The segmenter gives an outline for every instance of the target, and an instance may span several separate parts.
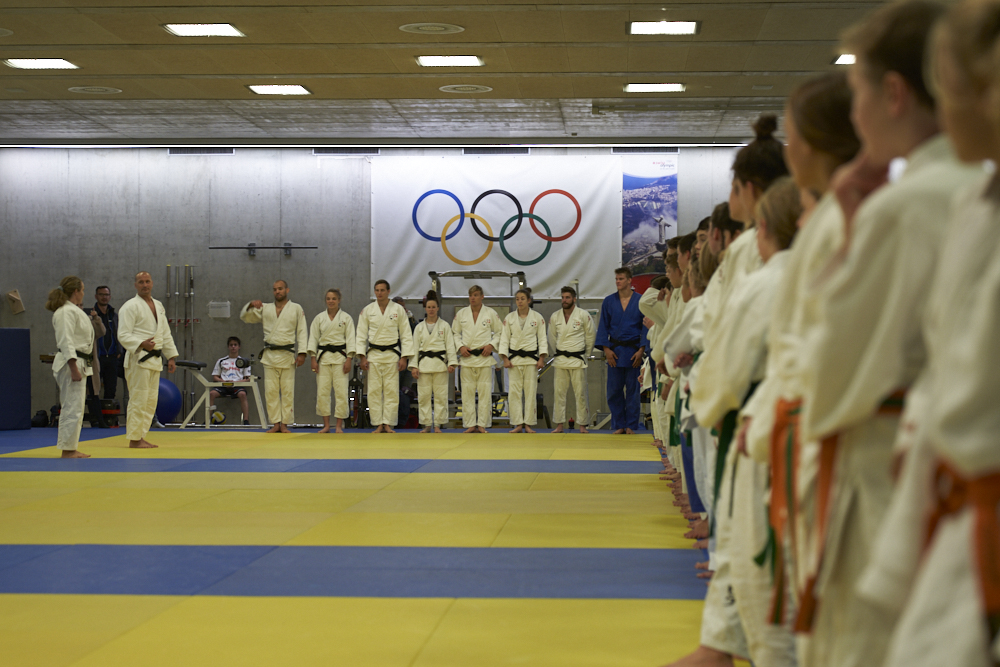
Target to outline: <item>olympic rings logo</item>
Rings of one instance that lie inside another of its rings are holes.
[[[432,242],[440,242],[442,249],[447,257],[459,265],[472,266],[485,260],[490,254],[496,241],[499,245],[501,251],[508,260],[520,266],[530,266],[541,262],[551,249],[552,243],[566,240],[574,234],[580,226],[582,218],[582,210],[580,204],[571,193],[558,189],[550,189],[539,194],[532,202],[527,213],[524,213],[520,201],[508,191],[497,189],[488,190],[482,193],[475,199],[470,211],[467,214],[461,201],[454,193],[441,189],[426,191],[416,200],[412,212],[412,220],[414,228],[424,238]],[[552,231],[546,221],[534,213],[536,206],[541,199],[550,194],[563,195],[572,202],[576,210],[576,222],[568,233],[557,237],[552,235]],[[427,197],[435,194],[444,195],[451,198],[457,205],[459,213],[446,222],[439,238],[430,235],[421,228],[417,218],[420,205]],[[461,229],[466,219],[471,220],[471,225],[476,234],[488,242],[486,251],[478,258],[471,260],[463,260],[456,257],[449,251],[447,244]],[[525,217],[536,235],[546,242],[546,247],[538,257],[530,260],[521,260],[512,256],[505,246],[505,241],[509,241],[520,229]],[[517,214],[512,216],[503,223],[497,236],[493,236],[493,229],[485,219],[476,213],[476,209],[482,200],[491,195],[502,195],[510,199],[516,208]],[[536,227],[536,222],[544,228],[544,234]],[[486,230],[482,231],[477,223],[481,223]],[[457,226],[449,233],[452,225],[457,222]],[[514,224],[513,229],[508,233],[510,225]]]

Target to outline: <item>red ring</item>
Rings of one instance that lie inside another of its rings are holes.
[[[582,218],[582,211],[579,203],[571,194],[563,190],[556,189],[552,189],[541,193],[533,201],[529,209],[529,213],[533,215],[535,206],[541,198],[549,194],[561,194],[569,198],[576,206],[577,216],[576,222],[572,229],[565,235],[558,237],[548,236],[540,232],[536,226],[534,218],[528,218],[534,232],[545,241],[554,242],[565,240],[574,234],[580,226]]]

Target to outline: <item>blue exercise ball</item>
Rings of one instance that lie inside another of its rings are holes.
[[[157,406],[155,414],[157,418],[161,423],[166,424],[175,421],[182,408],[182,395],[178,387],[171,381],[167,379],[161,379],[159,385]]]

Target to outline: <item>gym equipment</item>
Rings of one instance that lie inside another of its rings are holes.
[[[260,427],[265,428],[265,414],[257,382],[258,376],[251,376],[246,383],[221,382],[207,381],[200,371],[208,366],[203,362],[199,362],[179,360],[175,362],[178,368],[182,368],[189,372],[204,388],[202,395],[187,414],[180,426],[184,430],[189,424],[197,411],[204,403],[204,428],[211,428],[213,424],[218,425],[214,419],[210,396],[211,388],[222,387],[245,386],[252,391],[257,409]]]
[[[182,397],[180,389],[171,381],[167,379],[160,379],[157,405],[155,413],[157,419],[160,423],[165,424],[173,421],[180,412],[182,407]]]

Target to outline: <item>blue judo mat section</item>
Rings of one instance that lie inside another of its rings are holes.
[[[705,584],[689,575],[701,554],[692,550],[611,549],[362,547],[179,546],[80,545],[0,545],[0,594],[83,594],[261,596],[629,599],[704,599]],[[64,571],[66,576],[52,577],[53,571]]]
[[[662,466],[655,462],[629,461],[487,460],[373,459],[149,459],[117,458],[65,459],[55,458],[0,458],[0,472],[22,471],[43,472],[67,471],[86,472],[235,472],[258,473],[262,472],[333,473],[362,472],[397,473],[528,473],[657,474]]]

